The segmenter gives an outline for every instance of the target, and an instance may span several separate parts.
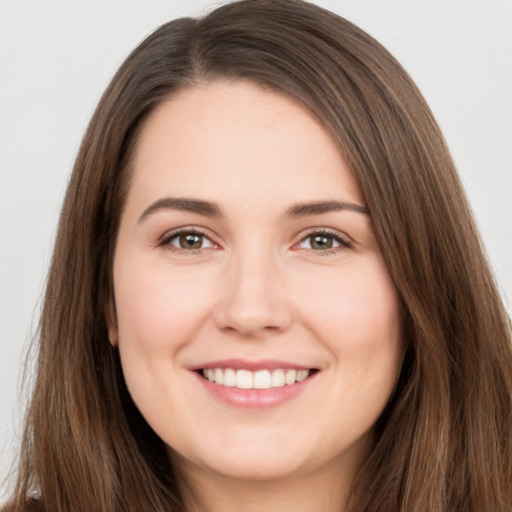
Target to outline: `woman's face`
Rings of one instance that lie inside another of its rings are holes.
[[[276,479],[355,467],[369,450],[370,430],[387,403],[396,382],[402,351],[398,297],[381,255],[361,191],[334,141],[314,117],[292,100],[248,83],[218,81],[182,91],[156,109],[143,128],[133,164],[133,179],[121,221],[114,262],[114,282],[117,325],[110,327],[111,343],[118,344],[126,382],[134,402],[151,427],[168,446],[171,459],[179,469],[250,479]]]

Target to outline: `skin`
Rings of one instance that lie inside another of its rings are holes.
[[[213,511],[281,511],[343,510],[354,476],[372,445],[371,430],[394,390],[402,354],[398,296],[382,258],[367,212],[345,209],[289,217],[288,210],[299,203],[341,201],[364,208],[364,199],[359,186],[330,135],[311,114],[289,98],[245,82],[214,81],[182,91],[158,107],[143,127],[133,165],[133,179],[121,220],[113,268],[117,323],[109,328],[111,343],[118,344],[127,385],[137,407],[166,445],[181,482],[192,497],[189,508]],[[298,395],[272,408],[248,409],[223,402],[208,392],[193,368],[208,361],[234,358],[252,361],[266,359],[285,361],[319,370]],[[216,203],[221,217],[158,205],[161,198],[193,198]],[[200,229],[198,250],[183,246],[173,233],[177,228]],[[314,243],[320,240],[330,248]]]

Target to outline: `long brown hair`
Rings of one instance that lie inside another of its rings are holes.
[[[510,512],[512,508],[512,351],[510,321],[501,302],[451,157],[432,115],[410,77],[382,46],[350,22],[311,4],[293,0],[244,0],[220,7],[202,19],[181,19],[165,24],[139,45],[119,69],[98,105],[81,145],[63,206],[42,312],[36,382],[26,423],[13,511],[28,510],[29,503],[49,512],[91,511],[98,512],[186,510],[161,440],[151,430],[133,404],[125,387],[117,350],[108,342],[107,317],[113,314],[111,276],[112,256],[124,200],[130,184],[130,163],[143,122],[159,104],[180,89],[218,78],[250,81],[292,97],[317,116],[334,137],[361,186],[380,247],[403,304],[406,352],[396,391],[375,427],[376,444],[354,484],[350,508],[359,512]]]

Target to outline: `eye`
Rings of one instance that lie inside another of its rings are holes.
[[[214,243],[203,233],[195,229],[188,229],[186,230],[176,231],[165,236],[161,241],[159,245],[168,247],[174,250],[191,251],[197,251],[203,249],[215,248],[219,247]]]
[[[352,247],[351,242],[337,233],[333,233],[326,230],[315,232],[311,232],[299,242],[296,247],[298,248],[311,250],[320,252],[323,251],[334,251],[339,248],[348,248]]]

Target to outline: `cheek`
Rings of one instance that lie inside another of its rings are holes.
[[[173,270],[164,265],[148,270],[141,266],[130,265],[129,260],[125,259],[116,269],[114,276],[116,305],[120,343],[141,351],[167,352],[177,350],[182,345],[186,343],[206,318],[212,291],[205,276],[195,275],[193,280],[187,272]]]
[[[189,344],[208,315],[207,311],[210,297],[213,292],[204,282],[205,276],[202,276],[202,286],[196,286],[197,282],[185,272],[174,272],[166,265],[153,265],[143,264],[126,256],[114,268],[114,283],[119,339],[119,349],[125,380],[129,391],[136,405],[148,422],[158,433],[159,427],[172,417],[172,406],[168,411],[162,412],[162,404],[173,404],[176,399],[169,381],[176,378],[180,370],[180,356],[183,347]]]
[[[359,350],[365,347],[374,348],[400,338],[400,316],[398,295],[383,263],[378,260],[356,268],[346,268],[343,272],[333,273],[330,279],[326,279],[320,293],[312,300],[310,293],[307,310],[307,315],[311,324],[315,330],[321,330],[324,340],[343,340],[343,346],[347,349]]]
[[[336,360],[336,375],[333,375],[333,391],[339,396],[345,411],[351,415],[355,431],[359,431],[360,427],[369,428],[373,425],[389,400],[397,381],[403,354],[403,345],[399,297],[381,258],[346,275],[344,279],[334,283],[330,291],[329,307],[317,310],[317,315],[322,315],[322,338]]]

